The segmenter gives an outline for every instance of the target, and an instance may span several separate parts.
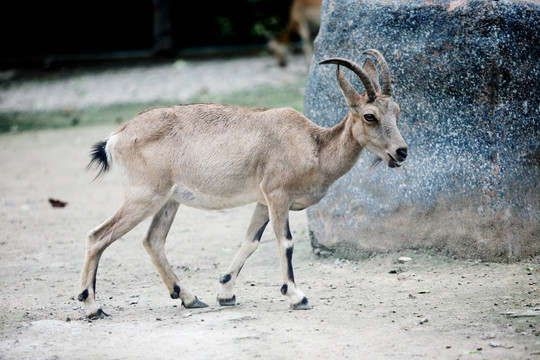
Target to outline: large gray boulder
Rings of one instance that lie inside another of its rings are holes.
[[[334,65],[317,65],[328,57],[345,57],[363,65],[363,51],[369,48],[379,49],[385,56],[393,73],[393,95],[402,110],[398,126],[409,145],[409,156],[402,169],[391,169],[382,164],[369,171],[373,156],[365,151],[356,166],[332,186],[326,198],[307,211],[313,247],[334,249],[350,257],[361,257],[375,252],[408,249],[430,249],[466,258],[479,258],[487,260],[514,260],[540,253],[540,1],[467,1],[414,0],[402,1],[329,0],[323,3],[321,28],[315,43],[315,53],[306,90],[305,115],[322,126],[330,127],[338,123],[348,111],[336,81]],[[350,71],[344,70],[360,92],[364,91],[362,85]]]

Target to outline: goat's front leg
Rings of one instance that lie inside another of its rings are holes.
[[[255,209],[245,238],[239,250],[227,271],[225,275],[221,276],[219,280],[222,285],[221,290],[216,298],[221,306],[230,306],[235,305],[236,299],[233,290],[236,280],[246,260],[257,248],[264,231],[269,221],[268,207],[262,204],[258,203]]]
[[[312,44],[310,28],[308,21],[305,18],[299,25],[299,34],[302,40],[302,46],[304,54],[308,67],[311,65],[313,54],[313,44]]]
[[[283,284],[281,288],[281,293],[289,297],[291,308],[295,310],[307,310],[312,308],[303,292],[297,286],[295,282],[292,260],[294,246],[292,236],[289,225],[288,214],[290,203],[288,203],[282,198],[277,195],[276,199],[269,198],[270,216],[277,241],[280,256],[283,279]]]

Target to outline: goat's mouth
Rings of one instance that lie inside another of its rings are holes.
[[[388,153],[387,152],[387,157],[383,161],[383,158],[379,156],[376,156],[373,161],[371,165],[370,170],[374,168],[382,162],[384,162],[391,168],[398,168],[402,166],[404,161],[404,160],[400,161],[396,160],[393,156]]]
[[[397,168],[401,167],[403,162],[397,161],[392,155],[388,154],[389,159],[388,162],[388,166],[391,168]]]

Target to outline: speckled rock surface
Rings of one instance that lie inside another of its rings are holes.
[[[341,56],[363,64],[362,50],[377,48],[386,56],[392,72],[395,99],[402,108],[399,127],[409,146],[409,156],[403,168],[395,170],[381,165],[369,171],[373,156],[365,151],[356,166],[331,188],[326,198],[307,211],[313,246],[335,249],[352,257],[360,257],[373,252],[413,248],[430,249],[467,258],[481,258],[487,260],[515,260],[540,253],[540,7],[540,1],[376,1],[333,0],[324,2],[321,29],[315,43],[315,54],[306,90],[305,113],[311,120],[325,127],[336,125],[348,111],[335,78],[335,65],[316,65],[325,58]],[[364,91],[360,81],[347,71],[359,91]]]

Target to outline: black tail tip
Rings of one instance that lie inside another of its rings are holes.
[[[93,164],[97,167],[99,171],[96,179],[108,171],[110,166],[106,150],[107,141],[103,141],[95,144],[91,149],[91,160],[88,166],[89,169]]]

